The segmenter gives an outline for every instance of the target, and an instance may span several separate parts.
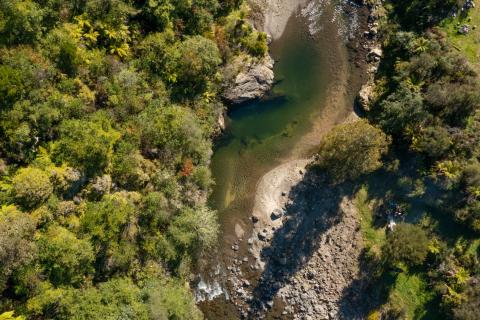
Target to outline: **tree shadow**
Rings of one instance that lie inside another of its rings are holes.
[[[393,171],[382,169],[364,177],[360,183],[368,189],[368,202],[376,202],[377,206],[372,209],[374,215],[372,223],[374,228],[384,228],[386,223],[385,212],[390,202],[398,204],[408,204],[407,208],[402,219],[410,223],[417,223],[426,216],[430,217],[434,221],[430,228],[437,234],[441,234],[444,241],[453,244],[460,236],[469,237],[471,233],[462,226],[453,222],[451,216],[448,212],[448,205],[449,199],[441,189],[429,177],[422,174],[424,159],[408,152],[397,153],[394,158],[399,159],[400,163],[399,167]],[[359,298],[364,301],[366,314],[370,310],[377,310],[388,301],[389,296],[398,275],[400,271],[384,266],[381,261],[372,259],[365,248],[363,254],[359,257],[360,271],[355,280],[343,291],[340,306],[342,318],[347,319],[356,319],[350,312],[352,305]],[[424,319],[439,319],[438,303],[435,299],[428,302],[425,306],[426,313],[420,318]],[[413,273],[427,273],[426,267],[409,270]],[[415,192],[418,181],[421,181],[423,191],[419,193]]]
[[[269,245],[261,250],[261,257],[266,265],[257,285],[253,288],[253,298],[250,303],[250,317],[254,318],[266,310],[269,302],[273,300],[280,289],[290,282],[291,278],[308,262],[319,246],[319,237],[342,219],[340,205],[344,197],[353,195],[355,191],[355,184],[345,183],[337,185],[330,185],[323,174],[314,169],[310,169],[306,172],[302,181],[292,188],[288,196],[290,200],[284,209],[286,222],[275,231]]]
[[[403,220],[410,222],[418,222],[426,212],[435,219],[438,229],[452,228],[451,219],[439,208],[445,200],[441,198],[441,193],[429,179],[421,175],[422,159],[406,152],[400,159],[399,167],[391,171],[381,169],[356,181],[333,185],[329,184],[324,174],[314,169],[307,170],[301,182],[294,186],[288,195],[290,201],[284,209],[286,222],[275,231],[269,245],[261,250],[261,257],[266,266],[258,282],[253,289],[253,297],[249,304],[251,312],[248,317],[256,319],[269,308],[269,304],[286,284],[291,284],[293,276],[307,264],[320,245],[319,238],[342,220],[342,211],[340,206],[344,197],[353,198],[361,186],[368,188],[368,201],[376,200],[377,204],[384,204],[373,209],[375,216],[373,221],[375,228],[384,228],[387,221],[384,215],[390,201],[397,204],[408,204]],[[361,319],[366,317],[369,311],[386,303],[391,288],[395,281],[391,270],[382,270],[380,261],[372,260],[365,248],[358,260],[359,271],[354,280],[343,290],[339,303],[339,319]],[[422,193],[416,194],[417,183],[420,179],[424,189]],[[450,234],[458,230],[449,230]]]

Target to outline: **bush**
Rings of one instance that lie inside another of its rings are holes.
[[[381,156],[386,153],[390,142],[389,138],[380,130],[372,126],[363,119],[357,122],[340,125],[336,127],[323,138],[320,145],[318,156],[315,166],[327,171],[332,180],[337,183],[347,180],[352,180],[357,178],[364,174],[369,173],[381,167]]]
[[[64,285],[69,285],[78,286],[84,283],[86,277],[93,273],[94,269],[92,264],[94,260],[94,255],[92,247],[87,239],[79,239],[71,232],[64,228],[57,226],[52,226],[44,233],[40,237],[37,244],[39,249],[39,256],[42,266],[43,272],[53,284],[57,286]]]
[[[14,177],[12,181],[13,192],[15,200],[17,203],[28,208],[32,208],[47,200],[53,191],[53,187],[50,181],[49,176],[47,173],[40,169],[30,167],[20,169]]]
[[[383,249],[383,254],[387,261],[392,265],[400,263],[404,263],[411,266],[419,265],[423,264],[428,252],[429,239],[425,231],[420,226],[405,223],[401,223],[396,225],[393,231],[388,235],[386,244]]]

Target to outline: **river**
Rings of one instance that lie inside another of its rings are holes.
[[[361,71],[354,66],[352,55],[347,48],[347,40],[354,30],[357,17],[352,15],[350,20],[345,18],[342,6],[328,1],[318,0],[313,5],[292,15],[282,36],[271,44],[270,52],[276,62],[274,68],[276,82],[269,96],[261,101],[256,101],[231,110],[228,114],[226,133],[217,141],[212,160],[211,167],[216,184],[210,199],[210,205],[218,211],[221,228],[219,251],[210,257],[210,264],[216,265],[215,272],[202,278],[210,278],[206,282],[216,281],[223,288],[228,288],[228,277],[225,269],[237,256],[247,256],[247,245],[242,245],[242,240],[248,238],[251,231],[251,223],[250,219],[257,183],[266,172],[289,160],[307,157],[311,155],[324,132],[347,117],[353,110],[353,94],[361,82]],[[212,302],[205,302],[200,305],[208,319],[238,319],[235,307],[226,300],[228,293],[220,296]],[[238,252],[231,249],[234,244],[239,244]],[[245,265],[245,273],[249,274],[249,266]]]

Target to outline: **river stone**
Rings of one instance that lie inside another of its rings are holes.
[[[382,56],[383,56],[383,52],[381,48],[373,48],[372,51],[371,49],[367,55],[367,61],[370,62],[375,61],[379,61]]]
[[[276,220],[282,217],[283,215],[283,211],[279,209],[275,209],[271,214],[271,218],[272,220]]]
[[[264,231],[262,231],[258,233],[258,239],[262,241],[265,241],[267,238],[267,233]]]

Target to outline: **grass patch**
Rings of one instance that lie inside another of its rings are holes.
[[[368,189],[364,186],[356,194],[354,199],[354,203],[357,209],[361,219],[360,226],[366,248],[376,254],[380,254],[381,248],[386,240],[385,228],[377,228],[374,226],[372,204],[369,200],[368,193]]]
[[[470,62],[474,64],[476,70],[480,72],[480,10],[478,7],[469,10],[467,17],[459,14],[455,17],[450,17],[444,20],[440,25],[442,30],[445,31],[451,44],[458,50],[462,52],[469,60]],[[470,32],[467,34],[460,34],[458,31],[460,27],[465,24],[470,25]],[[473,29],[474,25],[477,28]]]
[[[407,319],[421,319],[426,318],[428,311],[427,305],[435,296],[430,292],[426,282],[420,274],[416,274],[400,273],[397,277],[395,283],[392,288],[389,299],[390,303],[401,306],[405,313]]]

